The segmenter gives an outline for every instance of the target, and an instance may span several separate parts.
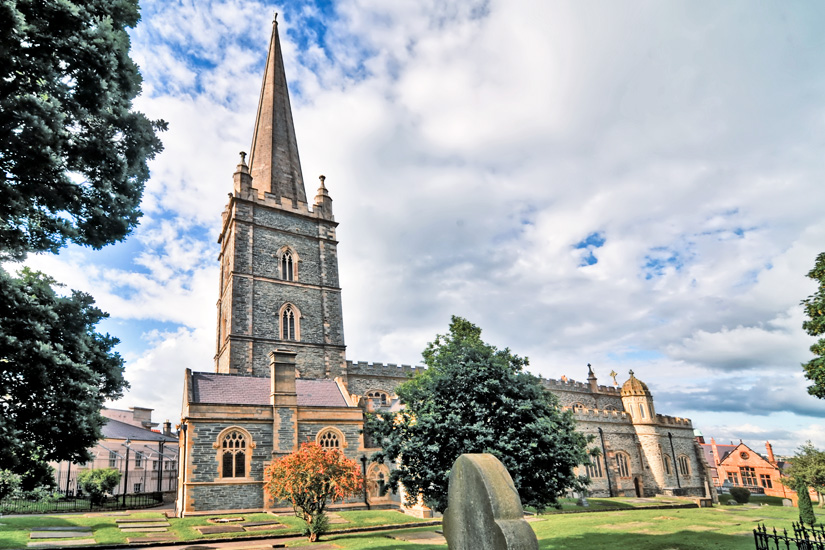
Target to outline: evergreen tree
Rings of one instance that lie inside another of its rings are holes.
[[[579,481],[572,469],[589,460],[586,450],[587,437],[575,431],[572,413],[560,411],[556,397],[544,389],[537,378],[523,370],[527,360],[514,355],[507,349],[499,350],[481,340],[481,329],[464,319],[453,316],[448,335],[438,335],[423,353],[427,370],[399,386],[396,391],[406,407],[399,414],[381,413],[368,416],[365,430],[382,449],[372,457],[379,462],[389,461],[399,465],[391,474],[389,485],[395,492],[400,481],[406,490],[408,504],[414,504],[420,494],[427,505],[441,513],[446,509],[449,472],[454,461],[463,453],[491,453],[503,462],[509,472],[524,504],[539,509],[557,505],[557,498],[566,488],[576,486]]]
[[[825,452],[819,450],[812,445],[811,441],[807,441],[804,445],[800,446],[792,459],[790,459],[790,466],[783,470],[783,474],[787,480],[785,484],[794,489],[801,484],[803,484],[814,489],[820,495],[819,502],[819,506],[823,507],[823,500],[822,496],[825,491]]]
[[[23,474],[24,489],[30,489],[52,472],[50,468],[43,468],[46,462],[66,460],[81,463],[91,459],[88,449],[101,437],[101,427],[105,421],[100,412],[104,400],[119,398],[127,384],[123,377],[123,360],[113,349],[118,339],[95,332],[95,325],[107,315],[94,306],[94,300],[87,294],[73,291],[70,296],[60,296],[53,290],[54,280],[45,275],[24,269],[19,278],[13,278],[0,269],[0,470],[7,469]]]
[[[816,519],[808,490],[808,485],[803,482],[798,484],[796,489],[798,497],[798,505],[800,522],[812,526],[816,523]]]
[[[820,337],[825,335],[825,253],[820,253],[817,258],[815,266],[806,276],[819,282],[819,286],[816,292],[801,302],[808,318],[802,325],[804,330],[811,336]],[[814,383],[807,388],[809,393],[819,398],[825,398],[825,337],[820,339],[809,348],[816,357],[803,365],[806,377]]]
[[[122,239],[136,226],[144,184],[149,175],[147,161],[163,148],[154,131],[166,128],[164,121],[150,121],[144,114],[132,110],[132,101],[141,90],[141,78],[137,67],[129,56],[130,40],[125,28],[134,27],[140,18],[137,0],[0,0],[0,185],[0,260],[21,259],[30,251],[56,251],[68,241],[98,248]]]

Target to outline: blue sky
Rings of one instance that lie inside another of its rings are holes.
[[[127,241],[98,252],[70,246],[58,256],[35,256],[27,262],[74,288],[92,293],[111,317],[102,328],[120,338],[132,391],[115,406],[153,406],[156,420],[178,419],[184,369],[213,371],[218,273],[216,236],[239,150],[248,150],[273,12],[277,11],[307,192],[313,195],[319,174],[325,173],[337,220],[348,359],[416,364],[426,343],[445,330],[453,313],[482,326],[486,340],[530,358],[530,370],[546,377],[585,380],[589,362],[603,384],[615,368],[622,382],[630,368],[652,388],[659,413],[692,418],[696,428],[722,442],[741,438],[759,451],[769,438],[779,453],[790,453],[807,439],[825,449],[825,403],[807,395],[799,364],[810,357],[799,301],[815,290],[805,275],[825,245],[825,66],[825,8],[815,3],[750,2],[440,1],[242,2],[238,0],[172,2],[143,1],[143,20],[132,33],[133,54],[144,75],[144,92],[135,105],[142,111],[171,123],[145,193],[142,224]]]

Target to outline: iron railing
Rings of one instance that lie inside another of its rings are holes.
[[[774,528],[770,532],[764,525],[758,525],[754,532],[756,550],[825,550],[825,528],[821,525],[817,527],[807,527],[803,524],[794,523],[792,525],[792,535],[784,528],[780,533]]]
[[[123,495],[108,497],[99,504],[92,504],[88,498],[66,497],[36,501],[19,498],[8,498],[0,501],[0,514],[32,514],[113,510],[136,509],[158,506],[163,503],[163,493],[159,492],[127,494],[124,502]]]

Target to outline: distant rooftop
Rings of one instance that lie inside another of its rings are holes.
[[[270,405],[271,385],[270,378],[256,377],[229,374],[194,372],[192,378],[193,403],[252,405]],[[296,384],[298,406],[315,407],[347,407],[348,404],[335,381],[327,379],[311,379],[297,378]]]

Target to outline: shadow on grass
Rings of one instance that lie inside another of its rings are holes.
[[[539,540],[539,548],[545,550],[614,550],[621,549],[644,550],[751,550],[755,548],[753,534],[740,535],[690,531],[682,531],[661,535],[637,533],[593,533],[555,538],[546,536]],[[343,549],[354,550],[393,550],[412,548],[419,550],[445,550],[447,545],[421,544],[409,543],[389,538],[385,535],[377,536],[350,536],[324,537],[322,543],[336,545]],[[307,548],[313,547],[308,543]]]

